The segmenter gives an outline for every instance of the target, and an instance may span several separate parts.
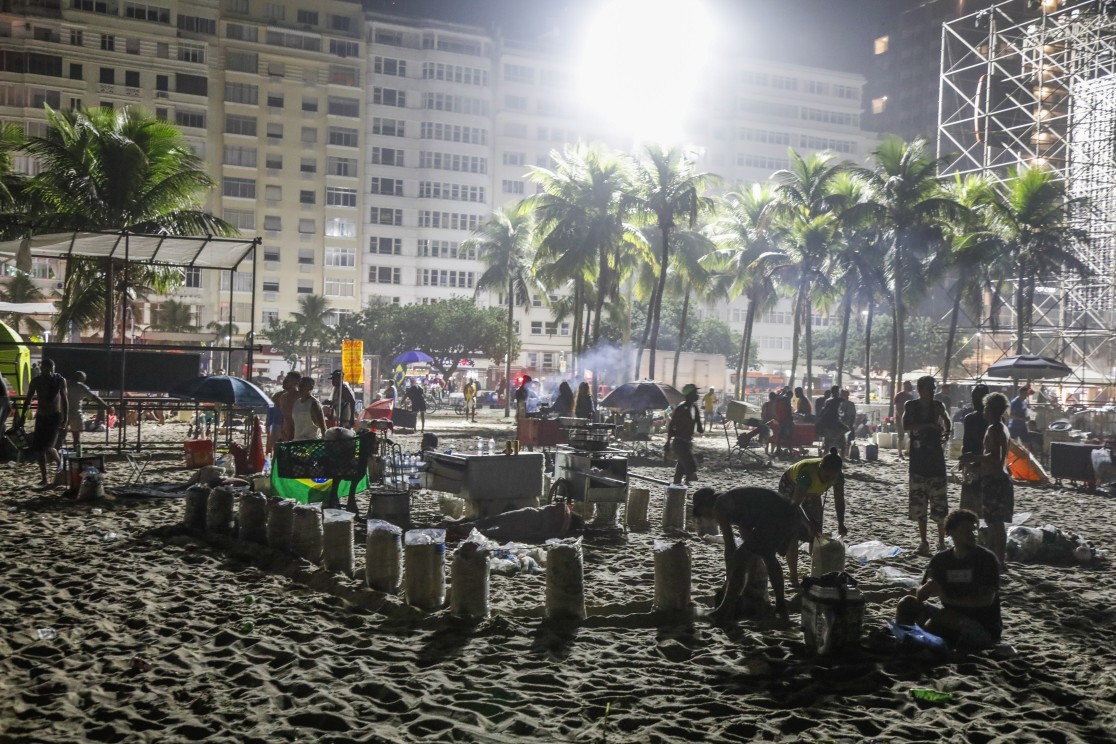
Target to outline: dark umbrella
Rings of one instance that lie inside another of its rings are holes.
[[[423,352],[416,350],[409,350],[399,355],[393,360],[392,365],[405,365],[421,363],[429,363],[433,362],[433,358]]]
[[[1012,356],[1001,359],[990,366],[986,372],[986,376],[1004,378],[1019,378],[1031,380],[1059,379],[1070,375],[1072,371],[1068,366],[1058,360],[1037,356]]]
[[[685,398],[681,392],[670,385],[653,381],[636,381],[622,384],[606,395],[600,402],[600,407],[610,408],[625,411],[637,411],[655,409],[662,409],[683,402]]]
[[[201,402],[222,404],[240,408],[270,408],[273,404],[269,396],[255,384],[240,378],[224,375],[214,375],[199,378],[180,386],[169,394],[174,397]]]

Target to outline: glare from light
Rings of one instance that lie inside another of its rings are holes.
[[[703,85],[715,38],[714,24],[702,0],[680,4],[671,0],[608,0],[594,16],[585,35],[578,78],[578,93],[584,104],[620,134],[638,141],[671,144],[683,141],[685,123],[697,100],[698,89]]]

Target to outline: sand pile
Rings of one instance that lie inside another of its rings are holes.
[[[425,614],[364,586],[364,533],[356,536],[354,577],[332,574],[266,546],[184,531],[181,499],[113,500],[79,504],[29,487],[38,478],[33,465],[0,470],[0,741],[533,741],[826,740],[1105,741],[1116,731],[1116,676],[1111,636],[1116,623],[1116,578],[1111,565],[1060,567],[1012,563],[1002,590],[1006,641],[1017,653],[970,655],[934,667],[893,654],[876,636],[905,587],[877,577],[884,566],[920,575],[926,561],[914,555],[916,528],[906,520],[905,468],[885,452],[881,462],[854,466],[848,486],[850,543],[876,539],[905,548],[896,558],[848,566],[868,600],[864,652],[854,658],[817,660],[806,654],[794,599],[790,626],[772,619],[742,622],[726,632],[678,613],[654,614],[654,559],[665,489],[651,485],[650,532],[583,542],[587,618],[582,624],[544,619],[546,575],[491,576],[489,618],[474,625],[443,612]],[[1029,524],[1070,528],[1111,549],[1116,546],[1112,499],[1065,490],[1017,488],[1017,512],[1033,512]],[[779,473],[726,471],[724,438],[709,437],[698,443],[706,456],[699,483],[721,488],[746,484],[774,487]],[[721,547],[691,537],[693,598],[707,608],[723,571]],[[471,425],[450,417],[430,416],[427,426],[442,437],[441,449],[469,446],[476,436],[509,438],[501,420]],[[187,479],[177,451],[154,456],[147,478]],[[952,692],[953,700],[939,707],[916,702],[907,693],[917,686]],[[415,518],[433,518],[438,499],[416,500]],[[123,460],[112,457],[106,487],[124,479]],[[634,471],[666,480],[669,468],[648,462]],[[167,425],[155,433],[180,440],[182,427]],[[399,437],[414,448],[418,435]]]

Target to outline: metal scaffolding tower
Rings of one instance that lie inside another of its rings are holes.
[[[1077,370],[1083,381],[1116,383],[1116,26],[1116,0],[1093,0],[1066,5],[1056,0],[1042,0],[1043,13],[1022,19],[1012,14],[1009,1],[943,25],[939,112],[938,149],[948,174],[986,174],[1002,182],[1009,168],[1021,164],[1047,164],[1064,180],[1069,198],[1081,200],[1070,212],[1071,221],[1088,235],[1088,246],[1077,249],[1078,258],[1092,271],[1086,278],[1069,272],[1052,278],[1035,293],[1033,330],[1023,340],[1026,352],[1061,358]],[[1006,303],[993,323],[990,317],[980,318],[972,331],[1005,353],[1016,345],[1011,303]]]

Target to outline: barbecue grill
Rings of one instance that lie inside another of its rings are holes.
[[[573,449],[594,452],[607,449],[615,424],[609,423],[595,423],[587,419],[568,417],[560,417],[558,421],[559,426],[566,431],[569,447]]]

